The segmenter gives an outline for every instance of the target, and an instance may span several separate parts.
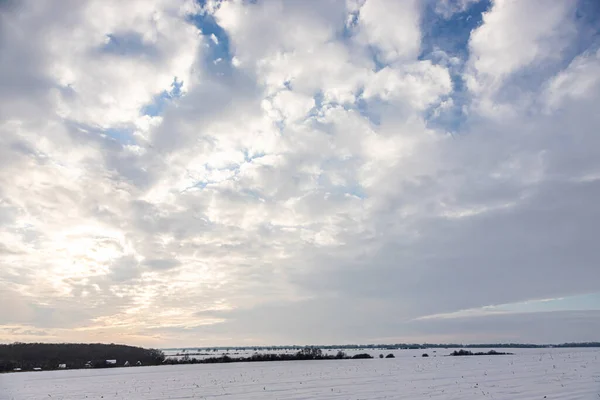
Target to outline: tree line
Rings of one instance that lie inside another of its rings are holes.
[[[318,347],[309,346],[301,348],[298,352],[292,354],[284,353],[268,353],[266,354],[256,353],[248,357],[232,357],[225,355],[216,357],[198,358],[187,356],[180,358],[169,358],[164,361],[164,364],[204,364],[221,363],[244,362],[288,361],[299,360],[317,360],[362,359],[370,359],[375,358],[371,355],[366,353],[362,353],[349,356],[344,352],[340,350],[335,355],[323,353],[322,349]],[[394,358],[393,354],[389,354],[386,358]]]
[[[33,343],[14,343],[12,344],[0,344],[0,372],[6,372],[18,369],[25,371],[40,368],[44,370],[50,370],[59,369],[60,365],[70,369],[93,367],[97,368],[129,365],[155,365],[162,364],[165,358],[164,353],[160,350],[113,344],[73,344],[69,343],[55,344]],[[114,360],[116,363],[107,363],[106,360]]]

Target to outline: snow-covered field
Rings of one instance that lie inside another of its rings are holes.
[[[452,350],[437,349],[435,354],[432,350],[419,350],[373,351],[377,354],[393,352],[395,359],[336,360],[190,365],[63,371],[15,373],[0,375],[0,399],[29,400],[54,399],[115,399],[138,400],[187,399],[399,399],[453,399],[460,400],[483,399],[508,400],[525,399],[591,399],[600,400],[600,349],[513,349],[514,356],[442,357]],[[423,352],[429,353],[430,358],[421,358]]]

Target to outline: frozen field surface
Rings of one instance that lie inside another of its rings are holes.
[[[383,354],[395,353],[396,359],[336,360],[191,365],[15,373],[0,375],[0,399],[29,400],[54,399],[62,400],[89,399],[161,400],[166,399],[390,399],[453,399],[460,400],[483,399],[501,400],[530,399],[589,399],[600,400],[600,349],[513,349],[514,356],[499,356],[442,357],[453,350],[437,349],[436,354],[430,350],[408,351],[382,351]],[[429,353],[429,358],[420,357],[423,352]]]

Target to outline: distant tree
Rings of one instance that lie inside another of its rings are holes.
[[[323,354],[321,349],[317,347],[308,346],[303,348],[297,353],[299,357],[301,357],[305,359],[313,359],[320,358],[324,355]]]
[[[385,355],[381,354],[380,353],[379,358],[384,358],[384,356]]]
[[[493,355],[512,355],[512,353],[500,352],[494,351],[496,350],[491,350],[487,352],[479,352],[473,353],[473,352],[462,349],[461,350],[452,352],[449,356],[472,356]]]
[[[335,358],[340,359],[342,359],[347,358],[347,357],[346,353],[341,350],[339,350],[336,355]]]
[[[423,352],[422,357],[428,357],[430,356],[426,353],[424,353]]]
[[[394,354],[390,353],[391,354],[389,354],[384,358],[395,358]]]

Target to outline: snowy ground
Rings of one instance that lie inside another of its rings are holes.
[[[393,359],[299,361],[281,362],[162,366],[112,369],[14,373],[0,375],[0,399],[29,400],[54,399],[109,399],[146,400],[181,399],[410,399],[454,399],[458,400],[485,399],[505,400],[524,399],[587,399],[600,400],[600,349],[513,349],[514,356],[442,357],[452,350],[437,349],[435,354],[432,350],[419,350],[373,351],[377,354],[393,352],[397,358]],[[420,357],[423,352],[429,353],[429,358]]]

